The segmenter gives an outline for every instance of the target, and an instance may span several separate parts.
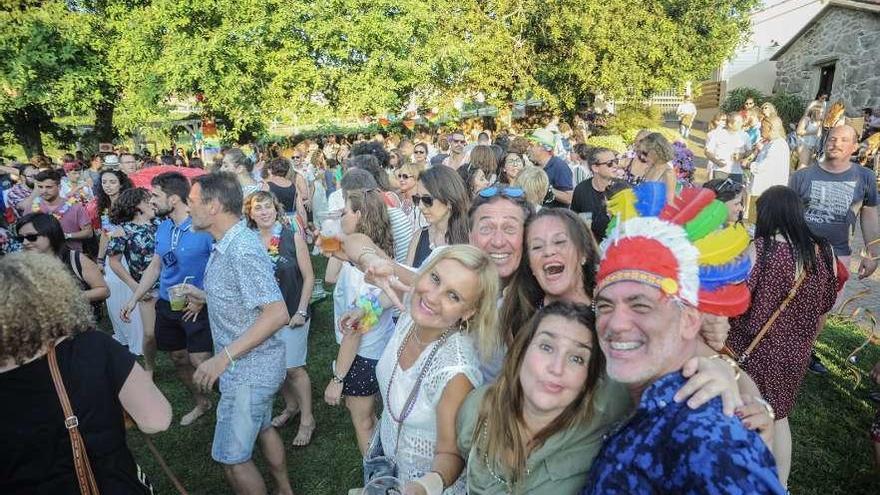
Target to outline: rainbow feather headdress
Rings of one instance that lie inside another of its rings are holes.
[[[746,312],[750,302],[750,293],[745,283],[752,263],[746,252],[750,238],[744,227],[738,224],[721,228],[727,216],[727,208],[710,189],[687,188],[670,204],[665,204],[666,185],[658,182],[645,182],[633,188],[620,191],[610,199],[607,206],[612,219],[608,236],[600,246],[601,258],[597,279],[596,294],[611,284],[622,281],[635,281],[656,287],[667,295],[678,299],[707,313],[725,316],[736,316]]]

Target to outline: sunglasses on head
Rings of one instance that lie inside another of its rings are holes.
[[[32,243],[37,241],[37,239],[42,235],[40,234],[26,234],[24,235],[20,235],[16,237],[17,242],[21,243],[22,242],[26,241]]]
[[[403,173],[399,173],[398,175],[397,173],[397,178],[403,180],[408,180],[415,177],[411,175]]]
[[[737,192],[743,189],[743,184],[739,182],[735,181],[728,177],[717,187],[718,192]]]
[[[518,187],[490,186],[479,191],[479,196],[483,198],[491,198],[499,195],[508,198],[521,198],[525,195],[524,190]]]
[[[421,195],[415,194],[411,197],[415,206],[419,206],[420,203],[424,203],[426,208],[430,208],[434,205],[435,198],[429,195]]]

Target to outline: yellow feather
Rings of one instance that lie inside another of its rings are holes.
[[[607,203],[607,209],[611,218],[619,217],[618,223],[634,218],[638,217],[638,213],[636,209],[636,198],[632,189],[625,189],[614,195]]]
[[[721,265],[729,262],[744,252],[749,243],[749,237],[747,232],[742,225],[737,224],[712,233],[697,241],[694,244],[700,252],[699,263],[706,265]]]

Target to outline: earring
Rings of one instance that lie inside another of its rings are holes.
[[[469,331],[469,326],[470,320],[460,320],[458,330],[462,333],[468,333]]]

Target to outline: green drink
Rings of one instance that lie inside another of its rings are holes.
[[[187,284],[193,277],[187,276],[182,283],[171,287],[169,289],[170,306],[172,311],[183,311],[187,305],[187,297],[185,288]]]

